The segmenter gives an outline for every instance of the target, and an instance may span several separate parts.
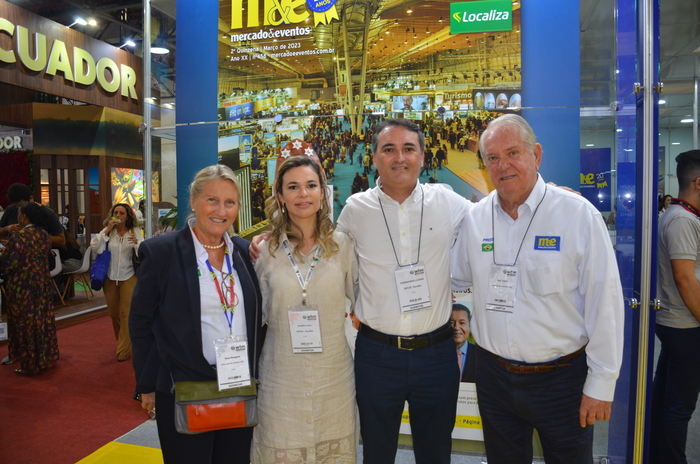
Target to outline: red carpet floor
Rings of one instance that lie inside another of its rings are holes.
[[[18,365],[0,365],[0,464],[72,464],[87,456],[99,448],[133,429],[148,419],[140,404],[132,399],[135,382],[131,362],[116,362],[116,345],[110,318],[105,317],[58,330],[60,358],[55,367],[33,377],[24,377],[13,372]],[[7,346],[0,348],[0,359],[7,355]]]

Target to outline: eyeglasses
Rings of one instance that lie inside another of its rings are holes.
[[[221,286],[224,299],[226,305],[229,310],[231,310],[230,302],[233,301],[233,308],[237,307],[239,303],[239,299],[237,294],[233,290],[234,287],[233,285],[229,285],[229,282],[233,282],[235,286],[235,280],[232,274],[222,272],[222,279],[223,281]],[[233,291],[233,299],[231,297],[231,293]]]

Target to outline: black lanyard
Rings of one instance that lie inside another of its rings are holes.
[[[526,238],[535,216],[546,195],[547,191],[547,185],[545,185],[545,191],[542,198],[539,202],[531,218],[527,228],[523,237],[520,244],[514,263],[509,265],[505,264],[497,263],[495,259],[495,251],[496,253],[495,240],[494,223],[495,209],[494,200],[492,196],[492,235],[494,242],[494,246],[492,256],[493,265],[494,264],[501,266],[514,266],[516,264],[521,250],[525,239]]]
[[[409,267],[418,264],[420,261],[421,241],[422,237],[423,213],[424,213],[424,192],[421,184],[421,199],[422,203],[421,206],[421,216],[419,234],[419,239],[418,248],[417,259],[415,263],[410,263],[405,265],[401,265],[398,257],[385,214],[383,209],[382,200],[379,194],[377,195],[379,203],[385,223],[388,234],[390,239],[397,264],[400,267]]]
[[[676,198],[672,198],[671,200],[671,204],[674,205],[678,205],[682,207],[693,214],[697,217],[700,218],[700,213],[697,209],[687,202],[681,199]]]

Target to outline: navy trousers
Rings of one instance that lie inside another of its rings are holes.
[[[580,427],[579,412],[584,384],[587,374],[586,354],[582,353],[571,360],[569,367],[545,373],[517,374],[509,372],[486,350],[477,346],[476,371],[476,383],[479,408],[482,419],[486,452],[489,464],[531,464],[533,456],[533,428],[538,430],[546,464],[592,464],[593,426]]]
[[[454,427],[459,386],[459,368],[456,357],[456,346],[453,338],[422,349],[406,351],[373,341],[359,333],[356,342],[355,363],[356,391],[363,445],[364,464],[385,464],[394,462],[397,449],[399,429],[405,401],[408,401],[414,452],[416,464],[438,463],[449,464],[451,456],[451,434]]]
[[[650,463],[665,464],[687,464],[685,451],[689,422],[695,409],[700,389],[700,328],[677,329],[656,324],[656,334],[661,342],[661,349],[652,389],[651,423],[650,428]]]

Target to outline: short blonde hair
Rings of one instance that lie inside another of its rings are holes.
[[[231,181],[234,185],[238,194],[240,206],[241,192],[241,188],[238,179],[233,171],[227,166],[219,164],[205,167],[196,174],[193,181],[189,187],[190,199],[190,203],[200,195],[201,195],[205,185],[212,181],[221,179]],[[232,225],[228,231],[229,236],[234,236],[236,233]],[[187,218],[194,217],[194,213],[191,213]]]

